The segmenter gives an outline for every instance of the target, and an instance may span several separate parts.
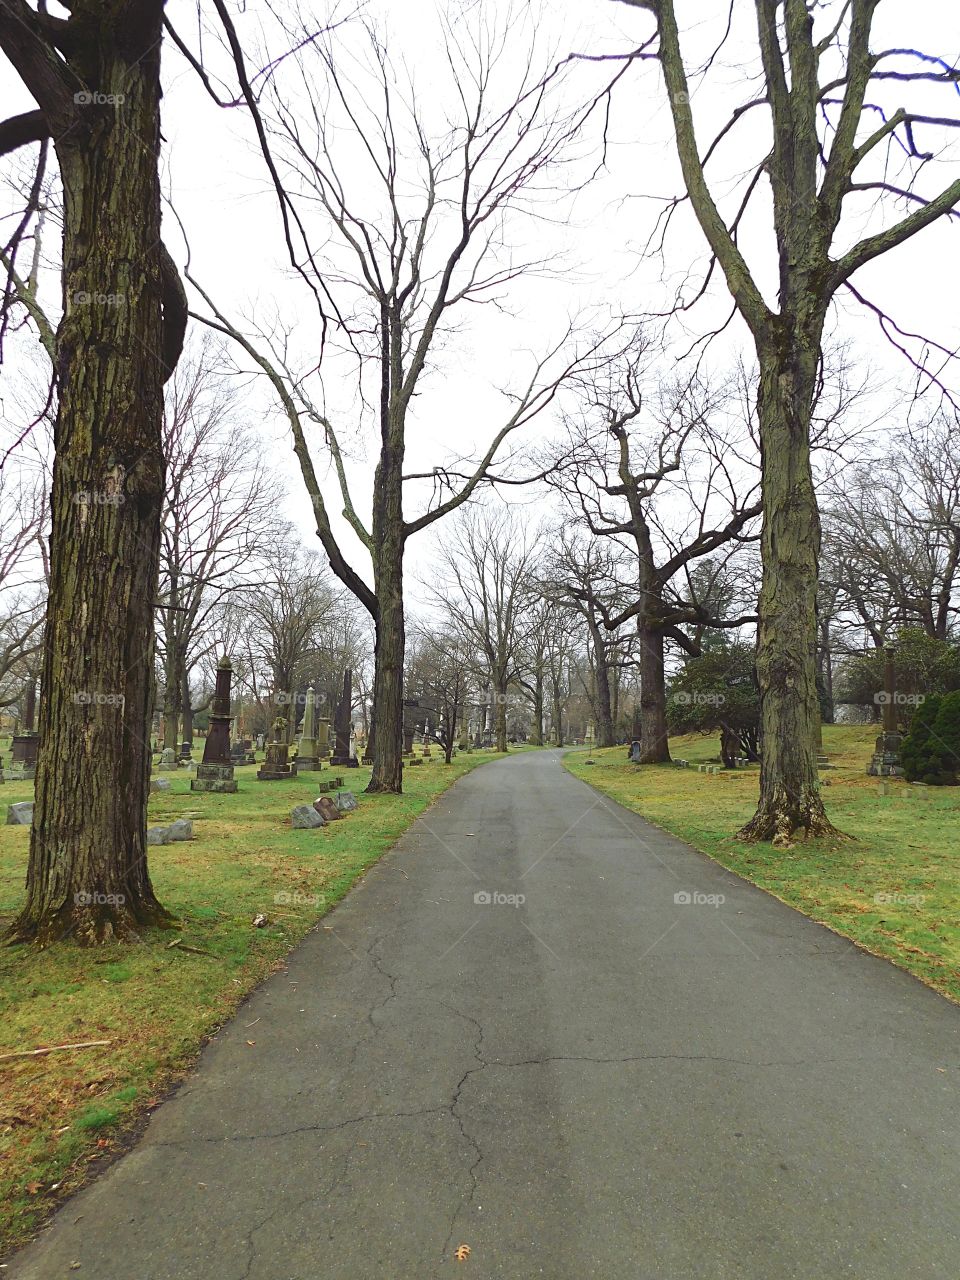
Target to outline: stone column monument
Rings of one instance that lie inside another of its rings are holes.
[[[321,716],[318,720],[317,731],[317,754],[318,762],[322,762],[328,759],[330,755],[330,723],[329,718],[325,716]]]
[[[312,684],[306,691],[304,713],[296,762],[298,771],[316,771],[322,767],[318,757],[318,751],[316,737],[316,691]]]
[[[196,775],[191,781],[191,790],[197,792],[235,793],[238,788],[234,776],[234,766],[231,760],[230,743],[232,665],[229,656],[223,656],[218,665],[214,696],[211,704],[210,725],[205,742],[202,762],[196,767]]]

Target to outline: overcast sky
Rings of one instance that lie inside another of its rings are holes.
[[[551,277],[519,280],[503,293],[503,306],[468,307],[444,343],[413,405],[407,469],[421,470],[482,447],[508,407],[503,393],[522,384],[536,356],[555,342],[572,316],[595,326],[614,313],[666,312],[679,289],[690,297],[706,263],[703,239],[687,207],[678,210],[662,255],[642,253],[664,200],[682,191],[661,75],[655,62],[636,62],[611,97],[605,167],[576,197],[539,203],[539,218],[519,213],[505,222],[504,234],[515,255],[563,254],[562,268]],[[223,311],[245,330],[278,322],[288,331],[293,363],[304,372],[316,362],[320,347],[316,307],[286,260],[276,202],[246,112],[219,110],[169,41],[164,52],[163,186],[189,238],[193,271]],[[857,286],[892,313],[903,329],[928,334],[951,349],[960,345],[960,324],[955,301],[959,226],[943,221],[859,274]],[[483,0],[481,16],[490,29],[517,18],[516,33],[498,69],[505,95],[522,74],[533,28],[544,63],[572,52],[610,55],[636,47],[651,34],[650,16],[621,4],[564,0],[540,8]],[[458,102],[440,51],[441,28],[434,6],[421,0],[368,0],[362,12],[383,31],[397,75],[410,77],[429,128],[438,132]],[[705,82],[691,76],[692,102],[702,150],[733,109],[756,94],[755,6],[736,0],[734,28]],[[372,421],[361,413],[350,373],[332,352],[309,386],[339,429],[360,514],[368,518]],[[955,61],[960,51],[960,6],[940,0],[886,0],[879,9],[873,47],[911,47]],[[890,408],[894,429],[913,375],[881,338],[875,320],[841,297],[832,323],[836,340],[849,339]],[[248,402],[264,448],[288,477],[288,514],[311,540],[312,522],[282,416],[267,389],[251,389]],[[709,171],[726,210],[736,208],[740,180],[761,160],[767,144],[762,110],[749,114],[720,150]],[[690,70],[711,54],[723,34],[725,6],[677,0]],[[770,302],[775,302],[769,200],[762,191],[741,232],[741,243]],[[725,317],[730,301],[718,280],[703,305],[670,327],[662,366],[668,374],[691,340]],[[237,20],[254,69],[263,53],[275,58],[285,47],[284,36],[263,0],[253,0]],[[950,92],[895,84],[873,99],[891,110],[905,100],[938,115],[960,116],[960,104]],[[338,171],[371,216],[375,205],[355,138],[342,129],[335,137]],[[568,76],[560,109],[571,109],[617,69],[609,64],[583,63]],[[851,207],[839,247],[903,214],[902,206],[877,211],[867,199]],[[707,364],[720,374],[750,345],[744,328],[735,323],[711,349]],[[919,189],[931,195],[958,175],[957,147],[928,165]],[[286,64],[276,74],[277,93],[309,128],[303,87]],[[201,46],[195,5],[174,0],[166,11],[180,35],[197,51]],[[0,61],[4,116],[32,105],[11,69]],[[583,134],[592,143],[569,168],[570,181],[580,181],[599,156],[599,116]],[[177,262],[185,261],[185,246],[175,218],[165,213],[165,238]],[[201,45],[212,69],[227,71],[207,18]],[[411,568],[421,573],[429,562],[430,532],[410,548]],[[350,557],[366,577],[368,568],[358,542],[338,519]],[[334,511],[340,509],[315,431],[315,457]],[[527,432],[530,440],[556,432],[555,411]],[[452,4],[465,25],[479,20],[476,4]],[[55,274],[50,271],[45,293],[51,309],[58,307]],[[320,216],[310,222],[318,254],[325,249]],[[330,11],[306,5],[301,12],[320,21]],[[423,494],[410,494],[408,514],[422,508]],[[816,20],[824,25],[838,6],[827,4]],[[529,507],[531,518],[543,516],[543,501]],[[355,36],[343,33],[344,49],[356,48]],[[12,418],[8,370],[4,405]],[[940,148],[944,136],[931,130],[929,141]],[[324,101],[319,79],[314,100]]]

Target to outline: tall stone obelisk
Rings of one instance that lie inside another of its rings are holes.
[[[223,656],[218,665],[215,688],[210,715],[210,726],[205,743],[202,762],[198,765],[196,775],[191,781],[191,790],[197,792],[235,793],[238,788],[234,776],[234,767],[230,755],[231,692],[232,664],[229,656]]]

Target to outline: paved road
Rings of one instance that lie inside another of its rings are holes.
[[[28,1280],[73,1276],[128,1280],[426,1280],[458,1269],[452,1250],[466,1242],[465,1277],[631,1280],[836,1280],[956,1280],[960,1275],[959,1011],[909,977],[818,927],[564,773],[557,752],[529,753],[482,768],[458,783],[338,907],[206,1051],[196,1075],[155,1114],[143,1143],[61,1211],[52,1229],[4,1273]],[[477,895],[523,896],[523,902],[477,901]],[[677,893],[725,899],[676,903]]]

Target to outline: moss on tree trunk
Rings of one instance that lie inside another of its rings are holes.
[[[48,619],[45,633],[35,813],[30,845],[26,901],[9,937],[48,943],[69,935],[84,944],[129,937],[166,917],[151,887],[145,856],[159,531],[165,467],[161,449],[162,385],[159,148],[159,51],[162,5],[138,8],[135,33],[103,7],[85,11],[86,81],[97,86],[101,98],[79,107],[91,113],[90,125],[55,139],[64,199],[63,271],[64,313],[56,343],[59,401],[55,432]]]
[[[740,837],[786,843],[795,839],[838,834],[827,817],[821,797],[815,747],[820,712],[816,683],[816,600],[820,538],[820,522],[810,462],[809,436],[819,354],[818,344],[790,334],[784,342],[761,354],[758,406],[763,467],[762,585],[759,601],[757,668],[761,699],[761,765],[759,806],[754,817],[739,833]]]

